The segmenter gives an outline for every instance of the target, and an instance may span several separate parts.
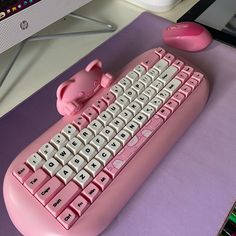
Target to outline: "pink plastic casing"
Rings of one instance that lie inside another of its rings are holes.
[[[204,27],[199,24],[192,22],[180,22],[182,23],[177,23],[170,26],[163,31],[163,39],[166,44],[172,47],[187,51],[198,51],[202,50],[208,46],[212,41],[212,38],[210,34]]]
[[[102,62],[96,59],[89,64],[85,69],[77,73],[71,78],[60,85],[57,90],[57,106],[58,112],[62,115],[75,115],[82,106],[84,101],[85,101],[94,95],[102,85],[103,88],[110,86],[113,78],[110,74],[104,74],[102,71]]]
[[[31,195],[13,175],[12,173],[14,169],[22,164],[31,154],[35,152],[45,143],[52,138],[53,135],[58,132],[68,123],[77,117],[65,117],[60,120],[26,148],[22,151],[12,163],[7,171],[4,181],[4,197],[6,206],[11,219],[19,231],[26,236],[57,236],[61,235],[68,236],[94,236],[100,234],[111,222],[132,196],[142,184],[146,178],[152,171],[173,145],[181,136],[191,124],[203,108],[207,100],[209,89],[207,80],[204,77],[202,81],[199,85],[193,92],[173,114],[139,151],[113,181],[96,200],[76,222],[69,230],[66,230],[44,207],[35,197]],[[150,50],[135,59],[125,67],[117,78],[119,80],[144,58],[154,50]],[[89,100],[78,115],[82,113],[85,109],[95,103],[109,88],[98,91],[97,95]]]

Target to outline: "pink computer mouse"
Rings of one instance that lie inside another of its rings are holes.
[[[183,50],[192,52],[197,51],[199,51],[205,49],[212,41],[212,37],[210,33],[201,25],[193,22],[179,22],[181,23],[176,23],[171,25],[164,30],[163,33],[163,39],[166,44],[172,47]]]

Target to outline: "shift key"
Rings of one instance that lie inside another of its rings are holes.
[[[80,193],[82,189],[72,181],[71,181],[50,201],[46,207],[53,216],[56,217],[61,214],[61,213],[74,199]]]

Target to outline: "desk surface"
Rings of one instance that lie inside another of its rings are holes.
[[[83,36],[71,38],[65,38],[40,42],[32,42],[28,43],[22,52],[15,65],[0,90],[0,116],[2,116],[18,104],[69,67],[97,46],[117,32],[109,33]],[[77,11],[79,14],[112,22],[118,26],[118,31],[120,30],[139,15],[144,9],[135,6],[127,2],[120,0],[95,0]],[[61,20],[54,24],[43,30],[42,33],[54,32],[61,32],[65,29],[68,31],[76,31],[89,28],[94,29],[91,23],[87,23],[79,21],[67,19],[68,20]],[[196,3],[199,0],[185,0],[169,12],[157,14],[172,21],[175,21]],[[9,61],[16,48],[13,48],[0,55],[0,72]]]

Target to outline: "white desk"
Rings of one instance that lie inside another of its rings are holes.
[[[0,116],[3,115],[40,88],[73,64],[97,46],[113,35],[114,34],[108,33],[103,34],[89,35],[70,38],[65,38],[40,42],[29,42],[22,52],[15,65],[0,90]],[[95,0],[77,11],[79,14],[112,22],[118,26],[118,31],[125,26],[145,10],[121,0]],[[67,19],[68,20],[61,20],[47,28],[41,33],[54,32],[61,32],[65,29],[68,31],[77,31],[82,29],[91,28],[91,23],[86,23],[79,21]],[[185,0],[168,13],[157,14],[172,21],[175,21],[196,3],[199,0]],[[15,48],[13,48],[0,55],[0,73],[8,62]]]

